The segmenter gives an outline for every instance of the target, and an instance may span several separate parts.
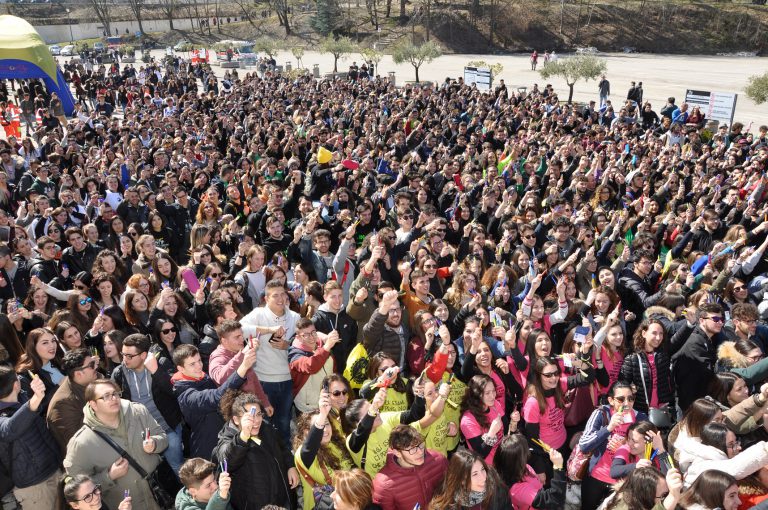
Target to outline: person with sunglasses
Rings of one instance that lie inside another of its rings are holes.
[[[74,476],[66,476],[63,481],[63,496],[68,508],[75,510],[105,510],[106,507],[102,504],[102,490],[101,485],[95,483],[91,477],[85,474],[78,474]],[[117,508],[117,510],[132,510],[132,499],[129,495],[124,497]]]
[[[630,385],[626,382],[616,381],[609,389],[607,399],[608,405],[599,406],[591,415],[580,439],[578,447],[584,453],[591,453],[588,474],[582,482],[582,508],[586,510],[593,510],[597,508],[602,500],[610,494],[612,485],[617,482],[610,475],[611,466],[616,452],[627,440],[627,429],[636,421],[646,420],[647,416],[634,410],[635,396]]]
[[[716,346],[722,338],[721,332],[724,325],[724,316],[722,307],[715,303],[705,303],[698,308],[698,324],[693,324],[689,318],[683,328],[673,337],[671,349],[673,353],[677,345],[682,345],[672,357],[674,379],[676,386],[679,407],[684,411],[698,398],[705,397],[714,375],[715,366],[717,359]]]
[[[114,381],[107,379],[97,379],[86,386],[84,395],[86,402],[82,424],[69,443],[63,465],[69,475],[88,473],[101,488],[101,499],[108,508],[117,508],[126,497],[130,496],[132,505],[142,510],[162,510],[151,493],[149,482],[130,463],[135,463],[148,473],[154,472],[163,459],[160,455],[168,446],[166,434],[145,406],[121,398],[120,388]],[[173,487],[174,493],[179,487]]]
[[[62,369],[67,376],[63,380],[54,394],[49,404],[46,418],[49,429],[59,445],[62,453],[62,458],[66,454],[68,442],[82,425],[83,417],[83,409],[86,404],[85,391],[86,387],[101,375],[96,371],[100,360],[84,347],[67,352],[62,359]]]

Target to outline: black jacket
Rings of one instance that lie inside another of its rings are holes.
[[[36,276],[46,283],[60,290],[67,290],[69,286],[67,279],[63,278],[60,274],[59,266],[55,260],[45,260],[41,258],[37,258],[30,261],[29,272],[29,276]]]
[[[345,368],[347,359],[351,351],[357,343],[357,338],[358,330],[357,321],[351,318],[343,308],[338,314],[334,313],[328,309],[327,305],[323,304],[318,309],[312,319],[317,331],[327,334],[336,329],[340,335],[341,341],[334,346],[331,350],[333,356],[336,363],[337,373],[343,373]]]
[[[58,446],[48,429],[40,409],[36,412],[31,411],[28,404],[26,395],[22,391],[19,396],[20,403],[0,403],[0,461],[5,471],[10,473],[14,486],[18,488],[26,488],[42,482],[52,475],[58,468],[61,462]]]
[[[157,371],[151,375],[151,387],[152,397],[156,406],[163,418],[171,429],[175,429],[182,419],[182,414],[171,383],[171,374],[166,371],[160,366]],[[122,389],[122,398],[133,401],[131,394],[130,385],[125,380],[126,375],[125,368],[122,364],[116,367],[112,374],[112,380],[116,382]]]
[[[289,449],[285,447],[279,434],[268,423],[262,423],[259,432],[261,444],[257,444],[253,441],[243,442],[237,429],[229,424],[225,424],[218,437],[218,443],[213,453],[214,462],[227,460],[229,472],[232,478],[231,503],[233,507],[242,510],[260,509],[267,505],[275,505],[287,508],[296,508],[291,505],[292,493],[287,478],[288,469],[294,467],[294,458]]]
[[[649,278],[641,279],[631,268],[627,268],[620,274],[616,290],[621,298],[621,302],[625,309],[635,313],[636,319],[633,324],[639,323],[643,316],[645,309],[657,304],[665,295],[663,290],[654,293],[651,282],[654,274],[653,272]]]
[[[203,364],[203,369],[207,374],[209,371],[209,365],[210,357],[213,352],[219,345],[219,339],[214,327],[210,324],[205,324],[203,328],[203,334],[205,335],[198,345],[198,349],[200,353]]]
[[[102,250],[88,243],[86,245],[83,251],[78,252],[71,246],[65,249],[62,254],[61,261],[62,264],[67,264],[71,275],[75,275],[82,271],[90,273],[97,256]]]
[[[714,343],[698,325],[692,331],[682,347],[674,355],[672,359],[674,367],[673,372],[677,389],[678,399],[678,404],[684,412],[696,399],[707,396],[710,383],[715,375],[715,364],[717,360],[716,348]]]
[[[646,352],[627,354],[620,370],[619,380],[632,384],[637,388],[636,400],[634,408],[647,414],[649,406],[649,399],[646,393],[646,386],[649,390],[653,382]],[[656,388],[659,404],[674,404],[674,395],[669,355],[662,350],[654,354],[657,377]],[[642,384],[645,379],[645,385]]]

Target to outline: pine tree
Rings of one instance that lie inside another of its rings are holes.
[[[343,12],[339,5],[337,0],[317,0],[317,14],[311,19],[310,23],[313,29],[324,36],[327,36],[341,27],[343,23]]]

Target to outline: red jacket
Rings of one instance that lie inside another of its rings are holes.
[[[317,348],[314,353],[303,350],[295,346],[290,346],[288,354],[289,367],[293,385],[292,391],[294,398],[311,376],[319,372],[325,364],[331,353],[321,348]],[[335,358],[333,361],[334,371],[336,370]]]
[[[413,510],[418,502],[423,510],[427,510],[430,502],[436,489],[443,479],[447,470],[448,460],[435,451],[426,450],[424,463],[420,466],[411,468],[403,468],[396,462],[394,453],[389,453],[385,465],[374,478],[373,485],[373,502],[379,504],[383,510]]]

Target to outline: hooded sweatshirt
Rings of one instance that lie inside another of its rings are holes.
[[[175,506],[176,510],[234,510],[230,503],[230,498],[222,499],[218,491],[216,491],[207,503],[202,503],[197,501],[191,496],[186,488],[184,488],[176,495]]]

